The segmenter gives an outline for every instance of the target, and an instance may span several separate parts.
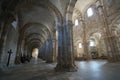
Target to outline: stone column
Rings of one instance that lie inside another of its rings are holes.
[[[41,46],[39,52],[39,56],[42,60],[43,58],[43,46]]]
[[[0,39],[1,37],[1,36],[3,28],[4,24],[3,26],[3,22],[0,22]]]
[[[53,44],[52,39],[48,39],[47,44],[47,55],[46,62],[49,63],[53,62]]]
[[[17,49],[15,61],[15,64],[20,64],[21,62],[21,58],[22,54],[21,49],[22,41],[24,37],[23,38],[24,32],[20,32],[22,33],[19,33],[19,36],[17,45]]]
[[[101,48],[101,42],[102,41],[98,40],[97,48],[98,54],[99,59],[102,55]]]
[[[24,45],[24,55],[27,56],[27,47],[28,46]]]
[[[74,59],[78,58],[77,57],[77,53],[78,55],[77,50],[77,46],[74,46]]]
[[[118,57],[117,55],[119,62],[120,60],[120,48],[119,37],[120,35],[117,35],[115,39],[116,39],[118,47]]]
[[[56,62],[57,62],[57,55],[56,51],[57,43],[56,44],[57,40],[55,38],[53,41],[53,61]],[[56,37],[56,36],[55,35],[55,37]]]
[[[74,71],[78,70],[75,68],[74,59],[74,53],[73,40],[73,26],[72,21],[69,21],[66,27],[68,28],[66,28],[67,30],[66,29],[67,35],[66,33],[67,37],[66,35],[67,39],[66,41],[67,43],[67,50],[68,48],[67,54],[68,60],[68,64],[70,68],[70,70],[76,70]]]
[[[9,26],[14,19],[14,17],[10,14],[6,14],[6,18],[3,25],[3,29],[1,34],[0,43],[0,61],[1,63],[2,54],[4,54],[5,47],[7,36],[9,30]]]
[[[39,52],[39,53],[38,57],[41,58],[42,58],[42,47],[40,47]]]
[[[58,39],[58,51],[57,64],[55,68],[56,71],[61,71],[62,69],[62,56],[63,44],[63,27],[59,25],[60,26],[57,26]]]
[[[56,55],[56,61],[57,63],[58,53],[58,32],[56,30],[56,42],[55,40],[56,44],[56,53],[55,51]]]
[[[110,31],[113,31],[110,33],[112,33],[111,37],[112,36],[113,45],[114,49],[114,56],[116,61],[120,61],[119,54],[120,54],[119,49],[119,44],[116,32],[114,29]]]
[[[72,29],[73,25],[72,22],[67,23],[69,24],[62,26],[64,27],[58,27],[58,63],[55,69],[57,70],[55,71],[76,71],[77,70],[75,66],[73,56],[74,58],[73,54],[74,56],[73,51],[73,45],[72,38],[73,34],[72,33]]]
[[[105,41],[107,49],[108,56],[108,60],[111,62],[115,62],[118,61],[115,55],[118,54],[115,52],[119,50],[116,49],[116,41],[115,41],[113,36],[112,35],[111,31],[108,25],[107,18],[108,18],[104,8],[102,7],[104,7],[102,2],[100,1],[102,0],[97,0],[96,3],[97,8],[99,12],[100,17],[101,15],[101,20],[103,24],[102,28],[103,30],[104,35],[105,33]]]
[[[46,60],[46,52],[47,54],[46,49],[47,49],[46,42],[45,42],[42,47],[42,59],[45,60]]]
[[[84,49],[83,47],[84,51],[85,57],[88,62],[90,59],[90,55],[88,51],[88,43],[86,39],[86,27],[85,20],[81,20],[83,27],[82,25],[83,29],[83,45]]]

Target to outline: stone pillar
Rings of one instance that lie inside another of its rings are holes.
[[[62,26],[64,27],[58,27],[57,32],[58,30],[58,61],[56,62],[58,62],[56,67],[55,70],[58,71],[76,71],[77,70],[74,63],[73,54],[74,56],[73,51],[73,45],[72,38],[73,34],[72,33],[72,29],[73,25],[72,22],[67,23],[69,24]]]
[[[48,39],[47,44],[47,55],[46,62],[49,63],[53,62],[53,44],[52,39]]]
[[[27,56],[27,47],[28,46],[24,45],[24,55]]]
[[[42,58],[42,50],[41,52],[42,48],[43,47],[40,47],[39,52],[39,53],[38,57],[41,58]]]
[[[120,35],[117,35],[115,39],[116,39],[118,47],[118,57],[117,55],[119,62],[120,60],[120,45],[119,41],[120,43],[119,38]]]
[[[24,37],[23,38],[24,32],[21,32],[19,35],[17,46],[17,51],[15,60],[15,64],[20,64],[21,62],[21,58],[22,54],[21,49],[22,41]]]
[[[78,52],[77,51],[77,46],[74,46],[74,59],[78,58],[77,57]]]
[[[57,62],[57,55],[56,51],[57,43],[56,44],[57,40],[55,38],[53,41],[53,61],[56,62]],[[56,37],[56,36],[55,35],[55,37]]]
[[[97,48],[98,54],[99,59],[102,55],[101,48],[101,42],[102,41],[98,40]]]
[[[58,53],[58,32],[56,30],[56,61],[57,63]]]
[[[45,60],[46,60],[46,52],[47,54],[46,49],[47,49],[46,42],[45,42],[42,47],[42,59]]]
[[[58,35],[57,31],[54,31],[53,35],[54,33],[53,37],[53,41],[52,39],[53,43],[53,61],[56,62],[57,62],[57,57],[58,51],[57,53],[58,47]]]
[[[1,36],[3,28],[4,24],[3,26],[3,22],[0,22],[0,39],[1,37]]]
[[[56,71],[61,71],[62,69],[62,56],[63,44],[63,27],[61,26],[57,26],[58,38],[58,51],[57,64],[55,68]]]
[[[99,12],[100,17],[101,15],[101,20],[103,24],[102,28],[103,30],[104,35],[105,33],[105,41],[107,49],[108,56],[108,60],[111,62],[115,62],[118,61],[117,57],[116,56],[117,52],[115,51],[118,51],[116,47],[116,42],[114,38],[114,35],[113,37],[111,32],[113,31],[111,31],[109,25],[108,27],[107,16],[105,9],[102,7],[104,7],[102,2],[100,1],[102,0],[97,0],[96,3],[97,8]]]
[[[67,54],[68,60],[68,64],[70,67],[70,69],[74,69],[75,70],[74,57],[74,51],[73,47],[74,49],[73,44],[73,26],[72,21],[69,21],[66,27],[67,27],[67,31],[66,29],[67,35],[66,33],[67,37],[66,35],[67,39],[66,41],[67,43],[67,50],[68,48]]]
[[[112,35],[111,34],[113,43],[114,52],[114,56],[116,61],[120,61],[119,55],[120,57],[119,53],[120,55],[119,48],[119,44],[118,39],[116,33],[116,31],[115,30],[111,30],[112,32],[111,31]]]
[[[14,17],[10,14],[6,14],[6,20],[4,22],[2,31],[0,41],[0,61],[1,63],[2,54],[4,54],[5,47],[7,36],[9,30],[9,26],[14,19]]]
[[[84,49],[83,47],[84,51],[85,57],[88,62],[90,59],[90,55],[88,51],[88,43],[86,37],[87,36],[86,33],[86,27],[85,20],[80,20],[82,21],[83,29],[83,45]]]
[[[42,60],[43,52],[43,46],[41,46],[39,50],[39,58],[41,58]]]

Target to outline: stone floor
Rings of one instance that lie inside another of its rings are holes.
[[[100,60],[87,62],[85,61],[78,62],[77,60],[76,64],[78,67],[78,71],[76,72],[56,72],[55,73],[54,68],[56,64],[52,63],[54,64],[50,64],[43,62],[45,61],[40,60],[36,61],[32,60],[31,62],[23,65],[19,65],[14,68],[11,68],[7,70],[3,73],[0,73],[0,80],[120,80],[120,63],[108,63],[105,61]]]

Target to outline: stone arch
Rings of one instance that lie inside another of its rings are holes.
[[[76,46],[79,42],[82,42],[82,39],[76,39],[74,42]]]
[[[39,44],[40,47],[43,43],[40,39],[34,38],[30,40],[25,44],[25,45],[29,47],[29,49],[32,45],[33,47],[33,43]]]
[[[100,30],[96,29],[90,32],[86,35],[87,39],[88,40],[92,34],[97,33],[101,33],[103,32]],[[100,35],[102,36],[103,34]]]
[[[34,41],[38,41],[42,43],[44,43],[40,40],[42,39],[35,38],[30,39],[32,40],[27,41],[26,45]]]
[[[22,44],[23,42],[23,40],[25,36],[24,37],[25,31],[30,27],[28,26],[35,25],[41,25],[43,27],[41,29],[45,28],[47,31],[42,30],[42,32],[44,32],[48,34],[50,37],[51,35],[50,31],[51,33],[50,29],[39,23],[33,23],[31,22],[26,24],[22,27],[24,28],[21,28],[20,33],[20,43],[17,45],[21,45]],[[21,48],[21,46],[20,46],[20,50]]]
[[[82,15],[81,11],[76,8],[74,8],[73,14],[77,14],[78,15],[74,17],[74,15],[72,16],[73,20],[72,18],[72,23],[74,23],[76,18],[80,20],[79,21],[81,20],[82,16]]]
[[[47,38],[41,34],[37,33],[32,33],[28,35],[25,37],[25,41],[26,40],[35,35],[37,35],[45,39],[44,40],[48,39]]]
[[[47,29],[48,33],[48,34],[52,34],[52,33],[49,27],[43,25],[43,24],[35,22],[28,22],[30,23],[26,23],[23,27],[24,28],[20,28],[22,29],[19,31],[24,33],[27,28],[28,30],[29,26],[34,25],[41,25],[40,28],[41,26]]]
[[[29,52],[28,54],[31,56],[32,56],[31,51],[32,53],[32,49],[36,47],[39,48],[40,48],[41,43],[40,43],[36,41],[37,42],[33,42],[27,45],[32,45],[28,47],[29,49],[28,48]]]

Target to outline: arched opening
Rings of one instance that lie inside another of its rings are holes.
[[[90,55],[91,59],[106,59],[107,57],[106,48],[103,37],[104,36],[100,36],[102,35],[98,32],[94,33],[90,36],[88,47],[90,49],[88,51]]]
[[[87,16],[89,17],[93,15],[93,11],[92,8],[89,8],[87,11]]]
[[[82,60],[83,58],[84,53],[83,52],[83,46],[81,42],[80,41],[77,45],[77,51],[76,60]]]
[[[33,48],[32,53],[32,58],[33,58],[37,59],[38,57],[39,49],[37,48]]]
[[[82,48],[82,43],[79,43],[79,48]]]
[[[38,62],[39,49],[37,48],[33,48],[32,51],[32,60],[34,63],[35,64],[39,63]]]
[[[75,26],[78,26],[79,24],[78,19],[76,19],[75,22]]]
[[[92,59],[97,59],[98,58],[98,54],[96,46],[96,42],[94,38],[91,38],[89,42],[89,52],[91,56]]]

